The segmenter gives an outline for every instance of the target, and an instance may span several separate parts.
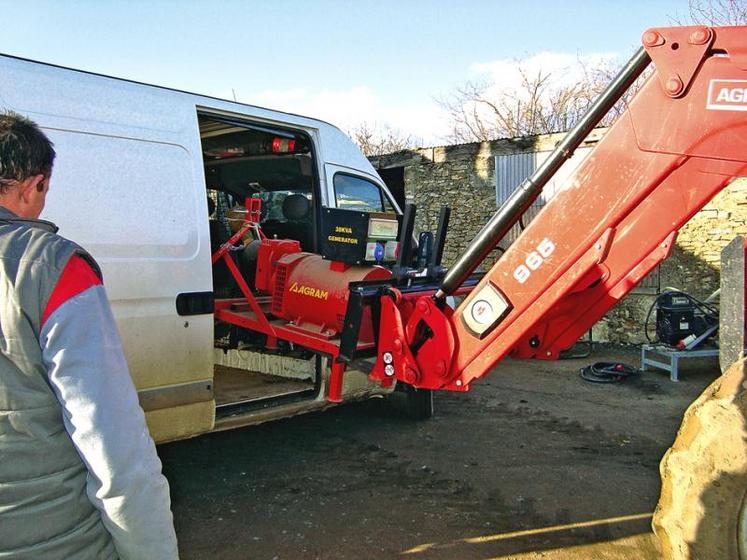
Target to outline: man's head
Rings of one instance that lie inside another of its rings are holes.
[[[23,218],[37,218],[43,209],[55,156],[54,146],[34,122],[13,112],[0,112],[0,204]]]

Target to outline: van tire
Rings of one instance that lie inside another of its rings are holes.
[[[433,391],[429,389],[417,389],[409,385],[405,385],[406,397],[406,412],[409,417],[414,420],[424,420],[429,419],[434,415]]]
[[[653,529],[661,544],[661,551],[665,560],[697,560],[702,559],[747,560],[747,386],[744,359],[733,365],[707,389],[687,410],[673,446],[666,453],[660,465],[662,487],[660,499],[653,517]]]

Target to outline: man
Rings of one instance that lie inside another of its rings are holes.
[[[131,379],[96,262],[77,245],[57,235],[55,225],[37,219],[45,204],[55,153],[52,144],[34,123],[14,113],[0,113],[0,558],[86,559],[115,558],[146,560],[178,558],[168,488]]]

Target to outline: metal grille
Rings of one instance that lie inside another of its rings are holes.
[[[279,262],[276,269],[275,284],[272,301],[272,312],[276,315],[282,315],[283,309],[283,294],[285,293],[287,270],[287,265]]]
[[[537,153],[533,152],[513,154],[496,156],[495,160],[496,178],[496,206],[500,207],[523,182],[529,176],[535,171],[537,164]],[[521,234],[522,226],[526,226],[539,212],[546,202],[543,192],[525,212],[522,217],[521,224],[516,224],[504,237],[500,244],[504,249],[513,243]]]
[[[513,192],[536,168],[535,156],[535,152],[522,153],[496,156],[495,160],[496,178],[496,206],[499,207],[506,201]]]

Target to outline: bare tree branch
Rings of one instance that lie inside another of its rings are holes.
[[[451,94],[436,100],[451,121],[451,133],[447,140],[457,143],[479,141],[565,131],[574,125],[617,73],[618,68],[606,61],[591,65],[578,61],[583,77],[574,85],[543,69],[530,71],[528,58],[515,61],[518,69],[519,81],[516,87],[497,90],[493,84],[470,82],[456,89]],[[688,0],[689,16],[685,21],[672,20],[677,24],[742,25],[747,24],[747,0]],[[636,82],[604,118],[600,124],[608,126],[623,112],[629,101],[653,70],[649,68]]]
[[[742,25],[747,23],[747,0],[689,0],[689,7],[690,23],[720,26],[729,26]]]
[[[591,68],[582,65],[584,78],[578,83],[568,84],[544,69],[529,71],[526,59],[517,61],[519,84],[516,88],[507,88],[497,91],[488,84],[468,83],[458,88],[450,95],[437,101],[446,112],[451,121],[451,133],[449,140],[455,142],[483,141],[504,137],[517,137],[563,131],[573,126],[608,83],[612,73],[602,66]],[[618,114],[613,112],[608,120]]]
[[[386,125],[380,127],[375,123],[369,123],[364,121],[347,134],[359,145],[365,156],[373,156],[391,153],[416,146],[416,139],[411,135],[405,134]]]

